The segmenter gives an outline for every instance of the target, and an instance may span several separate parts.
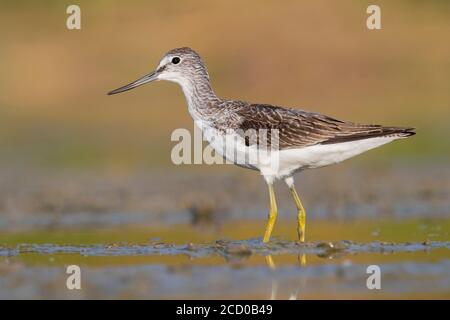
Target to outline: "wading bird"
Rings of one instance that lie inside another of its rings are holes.
[[[321,167],[337,163],[395,140],[415,135],[414,128],[392,127],[377,125],[366,125],[343,121],[327,116],[302,110],[219,98],[212,89],[208,73],[201,57],[192,49],[185,47],[171,50],[164,55],[156,70],[129,84],[108,93],[110,95],[126,91],[153,81],[165,80],[177,83],[181,86],[187,101],[189,111],[196,125],[203,130],[205,137],[216,151],[230,161],[241,166],[257,170],[262,174],[269,188],[270,210],[263,241],[269,242],[277,215],[277,207],[273,185],[275,180],[283,179],[289,188],[297,209],[297,229],[299,241],[304,242],[305,234],[306,213],[294,185],[293,174],[306,169]],[[251,157],[262,149],[265,140],[264,148],[271,150],[270,157]],[[261,131],[267,132],[270,139],[259,139],[257,134]],[[231,151],[223,146],[233,140]],[[252,158],[251,162],[241,160]],[[276,135],[276,144],[272,141]]]

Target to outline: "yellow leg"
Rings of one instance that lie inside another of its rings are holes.
[[[298,238],[300,242],[304,242],[305,240],[305,233],[306,217],[306,213],[299,197],[294,186],[293,185],[290,187],[290,191],[295,202],[298,212],[297,216],[297,220],[298,224],[297,223]]]
[[[270,207],[269,215],[267,224],[264,237],[263,240],[264,243],[267,243],[270,239],[271,234],[277,217],[277,205],[276,203],[274,191],[273,184],[269,184]]]

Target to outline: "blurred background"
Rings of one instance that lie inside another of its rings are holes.
[[[117,1],[77,1],[82,10],[82,30],[68,30],[65,25],[67,16],[65,9],[72,1],[47,1],[38,3],[32,1],[2,2],[0,16],[1,55],[0,68],[0,138],[1,162],[33,166],[132,170],[137,167],[170,166],[171,133],[176,127],[192,128],[192,123],[180,88],[172,83],[160,82],[120,96],[108,97],[105,93],[154,69],[165,52],[175,47],[190,46],[199,52],[206,61],[215,90],[219,96],[296,107],[323,113],[354,122],[415,126],[419,134],[412,140],[386,146],[368,156],[362,156],[364,160],[401,158],[410,161],[448,160],[450,149],[448,120],[450,113],[450,46],[447,40],[450,30],[450,4],[446,1],[377,1],[382,9],[382,30],[369,31],[366,27],[368,1],[320,1],[310,2],[286,1],[281,5],[275,1],[244,3],[237,1],[191,1],[183,3],[176,1],[135,1],[128,3]]]
[[[301,290],[303,297],[385,297],[449,298],[450,161],[450,1],[427,1],[257,1],[73,1],[41,1],[1,1],[0,6],[0,253],[0,298],[82,297],[196,297],[267,298],[275,285],[266,282],[267,274],[252,272],[264,266],[267,253],[251,240],[262,236],[267,212],[267,189],[257,173],[230,166],[174,165],[171,161],[171,132],[178,128],[194,129],[181,89],[175,84],[161,81],[114,97],[105,94],[153,70],[166,51],[186,45],[198,51],[206,62],[215,92],[221,97],[300,108],[355,122],[417,127],[416,137],[390,144],[338,165],[298,175],[298,188],[308,212],[307,237],[320,252],[308,256],[309,269],[298,271],[295,250],[278,254],[276,265],[280,270],[277,280],[288,284],[300,274],[308,279],[332,277],[334,283],[312,283]],[[274,231],[275,238],[295,240],[295,208],[286,190],[280,186],[277,194],[281,211],[280,219]],[[83,266],[90,272],[90,289],[74,294],[60,288],[61,267],[73,262]],[[386,282],[387,291],[377,296],[361,287],[367,263],[381,263],[397,282]],[[336,247],[326,241],[340,241],[344,239],[369,243],[357,256],[344,252],[340,259],[321,251]],[[211,243],[221,238],[241,240],[237,249],[222,243],[209,248],[214,254],[199,252],[193,247],[173,251],[172,244]],[[81,7],[81,30],[66,29],[66,8],[74,3]],[[367,8],[371,4],[380,5],[382,30],[367,30]],[[142,244],[157,255],[131,251],[120,243]],[[418,247],[387,247],[391,243],[418,243]],[[96,272],[114,266],[107,278]],[[353,268],[342,282],[342,271],[351,264]],[[101,250],[86,254],[83,250],[92,246]],[[124,275],[134,275],[132,283],[122,281]],[[145,287],[146,281],[159,283],[157,287]],[[335,265],[335,269],[320,269],[323,264]],[[235,265],[252,267],[235,272]],[[118,249],[110,257],[109,247]],[[57,247],[65,243],[76,247]],[[128,269],[140,265],[144,269]]]

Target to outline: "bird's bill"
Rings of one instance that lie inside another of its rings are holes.
[[[155,70],[154,72],[150,73],[135,81],[131,83],[119,88],[112,91],[108,92],[108,95],[111,95],[127,91],[147,83],[157,80],[158,76],[158,74]]]

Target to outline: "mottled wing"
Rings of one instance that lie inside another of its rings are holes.
[[[403,136],[413,135],[412,128],[386,127],[378,125],[364,125],[341,121],[321,114],[306,112],[301,110],[285,108],[261,104],[250,104],[235,111],[240,119],[237,128],[245,132],[258,132],[262,129],[267,133],[267,142],[270,147],[272,141],[276,141],[276,146],[272,144],[272,147],[283,149],[299,148],[319,144],[329,144],[370,138],[374,137],[394,135]],[[254,143],[261,144],[260,135],[257,137],[245,133],[245,137],[247,146]]]

